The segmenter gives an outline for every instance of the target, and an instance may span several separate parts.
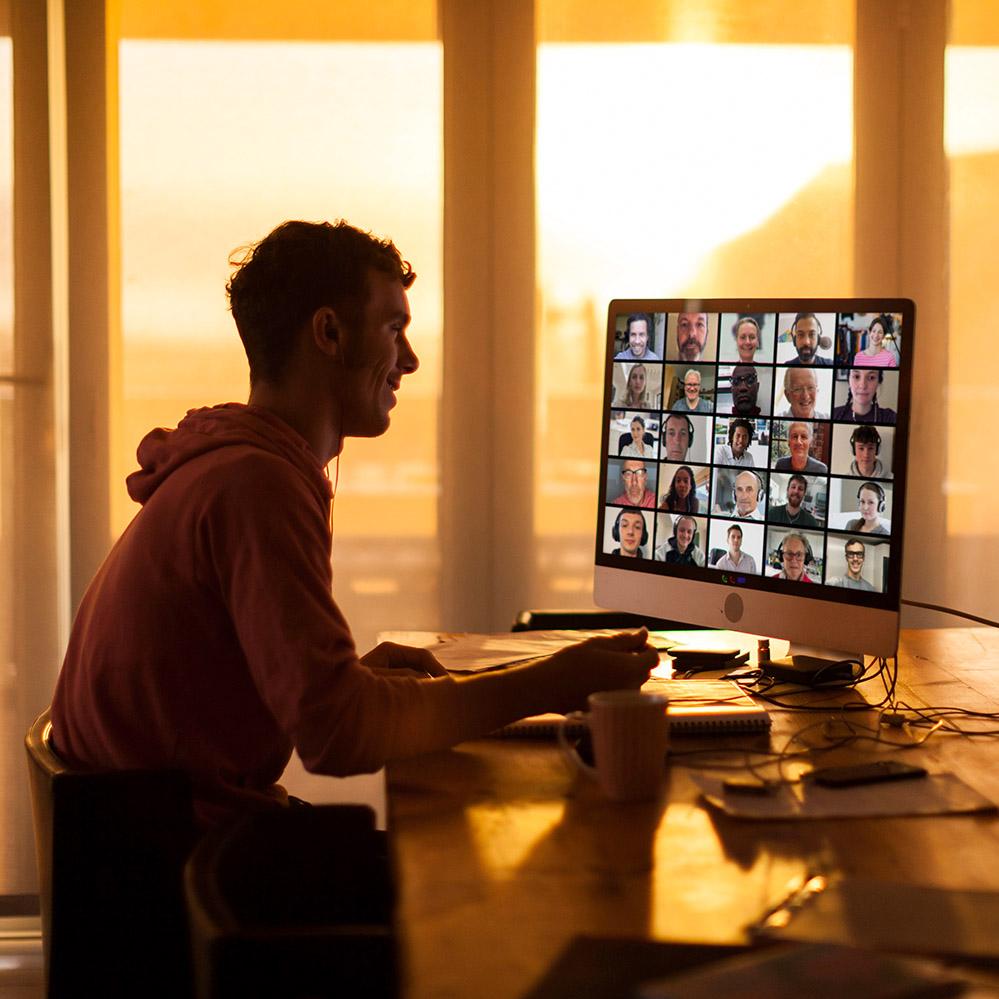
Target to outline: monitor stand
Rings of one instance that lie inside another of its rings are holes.
[[[791,682],[806,686],[844,683],[857,678],[863,671],[864,657],[862,653],[842,651],[791,643],[787,657],[770,658],[766,651],[761,648],[758,665],[763,674],[784,682]]]

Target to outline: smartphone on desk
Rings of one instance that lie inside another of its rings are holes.
[[[887,781],[927,777],[927,771],[921,767],[893,760],[882,760],[869,763],[823,768],[812,771],[806,778],[823,787],[836,788],[848,787]]]

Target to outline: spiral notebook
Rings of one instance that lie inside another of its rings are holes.
[[[768,732],[771,726],[771,719],[766,709],[752,700],[734,681],[703,679],[669,679],[653,677],[644,685],[642,690],[665,693],[669,698],[668,716],[672,733],[679,735],[738,734]],[[554,738],[563,716],[556,714],[543,714],[528,717],[497,730],[494,736],[508,738]],[[568,722],[568,735],[581,735],[584,727],[579,723]]]

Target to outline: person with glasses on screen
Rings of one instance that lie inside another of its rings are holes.
[[[786,367],[785,372],[783,393],[789,405],[779,416],[813,420],[828,418],[828,413],[816,411],[815,407],[818,393],[818,379],[812,368],[800,367]]]
[[[249,402],[191,410],[175,430],[153,429],[137,448],[140,468],[127,478],[128,490],[142,507],[107,557],[80,603],[52,703],[52,732],[59,754],[72,768],[109,770],[172,769],[189,774],[197,819],[204,828],[243,812],[289,805],[288,795],[277,783],[295,749],[307,770],[334,776],[376,771],[389,760],[442,749],[534,713],[581,708],[592,691],[640,686],[659,659],[643,630],[580,645],[514,669],[453,679],[428,650],[385,643],[359,658],[348,623],[333,598],[330,461],[339,455],[347,438],[374,438],[388,430],[400,385],[419,365],[407,335],[410,313],[406,292],[416,276],[394,245],[346,224],[286,222],[243,254],[228,285],[229,304],[251,368]]]
[[[731,524],[727,531],[728,551],[713,564],[715,569],[756,574],[758,570],[754,557],[742,551],[743,535],[743,529],[737,524]]]
[[[806,571],[806,564],[812,561],[808,544],[804,536],[794,531],[786,535],[778,550],[781,563],[781,569],[776,578],[807,583],[815,582]]]
[[[731,391],[733,403],[731,412],[735,415],[742,417],[755,417],[760,415],[762,411],[757,404],[759,389],[759,379],[755,366],[737,365],[732,370],[730,378]]]
[[[626,322],[626,330],[628,342],[628,347],[618,353],[614,359],[620,361],[629,361],[660,360],[659,356],[652,351],[648,347],[653,328],[652,317],[645,313],[628,315]]]
[[[701,375],[696,369],[690,369],[683,376],[683,394],[674,404],[672,408],[682,412],[711,413],[713,408],[708,401],[700,397],[701,389]]]
[[[847,568],[846,576],[834,577],[827,580],[827,585],[872,592],[876,592],[875,587],[862,576],[862,572],[865,560],[866,547],[863,542],[856,539],[851,539],[846,544],[844,550]]]
[[[648,509],[656,507],[655,496],[652,490],[647,486],[648,474],[645,462],[641,460],[627,460],[622,463],[621,472],[621,479],[623,487],[623,492],[610,502],[614,504],[631,506]]]

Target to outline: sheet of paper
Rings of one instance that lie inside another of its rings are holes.
[[[825,788],[807,781],[780,787],[772,793],[762,795],[726,792],[722,779],[704,775],[691,775],[710,805],[734,817],[757,820],[788,819],[792,820],[953,814],[995,810],[996,805],[954,774],[940,773],[917,779],[890,781],[845,788]]]

